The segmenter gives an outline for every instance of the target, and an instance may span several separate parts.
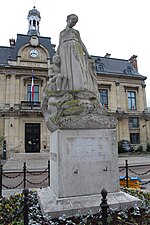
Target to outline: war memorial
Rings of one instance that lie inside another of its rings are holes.
[[[53,73],[49,78],[43,94],[42,108],[46,124],[50,132],[50,162],[51,170],[50,178],[51,186],[38,191],[38,195],[43,214],[48,213],[54,218],[64,213],[68,216],[73,216],[79,209],[84,215],[89,209],[96,213],[100,206],[102,189],[105,188],[108,193],[108,204],[113,208],[121,209],[125,207],[131,207],[134,203],[141,204],[138,199],[120,191],[118,164],[118,158],[116,138],[116,131],[117,119],[104,108],[100,105],[98,94],[98,88],[94,63],[85,46],[81,39],[79,31],[73,28],[78,21],[78,17],[74,14],[67,16],[67,25],[65,29],[60,32],[59,44],[56,53],[53,58]]]

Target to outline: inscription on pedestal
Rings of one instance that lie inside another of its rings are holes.
[[[85,160],[92,161],[97,161],[110,160],[111,158],[111,154],[109,140],[107,137],[82,137],[78,138],[72,137],[68,137],[67,140],[67,152],[68,160],[77,161],[81,161]]]

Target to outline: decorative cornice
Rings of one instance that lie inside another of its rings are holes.
[[[11,78],[11,74],[6,74],[6,79],[10,79]]]
[[[105,88],[109,89],[111,92],[111,84],[98,84],[98,89]]]
[[[119,81],[115,81],[115,85],[118,86],[120,85],[120,82]]]
[[[10,111],[12,110],[6,110],[0,111],[0,117],[4,117],[2,118],[9,117],[26,117],[31,116],[29,117],[34,117],[38,116],[39,117],[43,117],[43,115],[41,111],[41,109],[36,110],[38,109],[27,110],[23,110],[17,109],[19,110]]]
[[[124,86],[125,92],[130,90],[137,91],[138,93],[139,89],[139,86]]]
[[[44,80],[44,79],[40,77],[36,76],[34,76],[34,82],[36,83],[40,83],[42,87]],[[31,83],[32,77],[33,76],[28,76],[23,78],[24,85],[27,83]]]
[[[16,75],[15,76],[16,79],[20,79],[22,77],[18,74]]]
[[[148,121],[150,121],[150,113],[144,111],[142,112],[135,111],[137,112],[133,111],[135,112],[126,112],[122,110],[123,111],[116,110],[116,112],[112,112],[112,114],[114,114],[117,118],[118,120],[127,119],[130,117],[136,117],[144,119]]]
[[[146,84],[141,84],[142,88],[146,89],[144,88],[146,88]]]

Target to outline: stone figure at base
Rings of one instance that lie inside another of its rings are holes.
[[[64,75],[60,73],[60,59],[59,54],[58,56],[57,54],[53,56],[53,75],[50,77],[49,82],[49,86],[51,90],[63,90],[64,88],[64,86],[66,82],[66,77],[62,76]]]
[[[81,39],[79,31],[72,28],[76,25],[77,21],[78,23],[78,18],[76,14],[72,14],[67,16],[67,24],[66,28],[62,31],[60,33],[59,41],[59,45],[57,50],[56,55],[58,55],[60,59],[60,73],[64,76],[63,81],[62,90],[81,90],[86,89],[90,91],[92,91],[98,94],[98,87],[96,78],[91,67],[91,60],[94,63]]]

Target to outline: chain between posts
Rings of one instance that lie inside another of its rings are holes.
[[[132,170],[129,168],[129,171],[135,174],[136,175],[140,176],[148,174],[150,171],[150,170],[149,170],[145,172],[140,174],[141,173],[137,173]]]
[[[125,160],[125,167],[126,175],[122,178],[125,179],[126,183],[126,187],[129,188],[129,179],[130,181],[131,182],[135,184],[135,182],[131,180],[128,173],[129,173],[129,171],[136,175],[140,176],[148,174],[150,171],[150,170],[146,171],[147,172],[139,173],[135,172],[131,169],[130,169],[128,164],[128,160]],[[150,179],[149,181],[142,182],[141,185],[145,185],[149,183],[150,183]],[[124,168],[120,170],[118,171],[120,172],[124,170]]]
[[[18,174],[15,176],[8,176],[4,173],[3,169],[3,165],[0,165],[0,198],[2,198],[2,187],[6,188],[7,189],[14,189],[18,188],[21,184],[23,184],[23,188],[26,189],[26,183],[29,183],[35,185],[41,184],[45,182],[47,179],[48,181],[48,186],[50,186],[50,162],[48,159],[48,165],[46,169],[45,170],[38,173],[33,173],[27,170],[27,167],[25,161],[23,165],[23,170]],[[3,175],[5,178],[12,179],[17,178],[22,174],[23,174],[23,178],[21,182],[20,180],[20,183],[13,187],[5,186],[7,185],[3,184]],[[48,173],[47,177],[42,180],[43,181],[37,182],[32,182],[27,179],[27,173],[34,175],[41,175],[46,172]]]

